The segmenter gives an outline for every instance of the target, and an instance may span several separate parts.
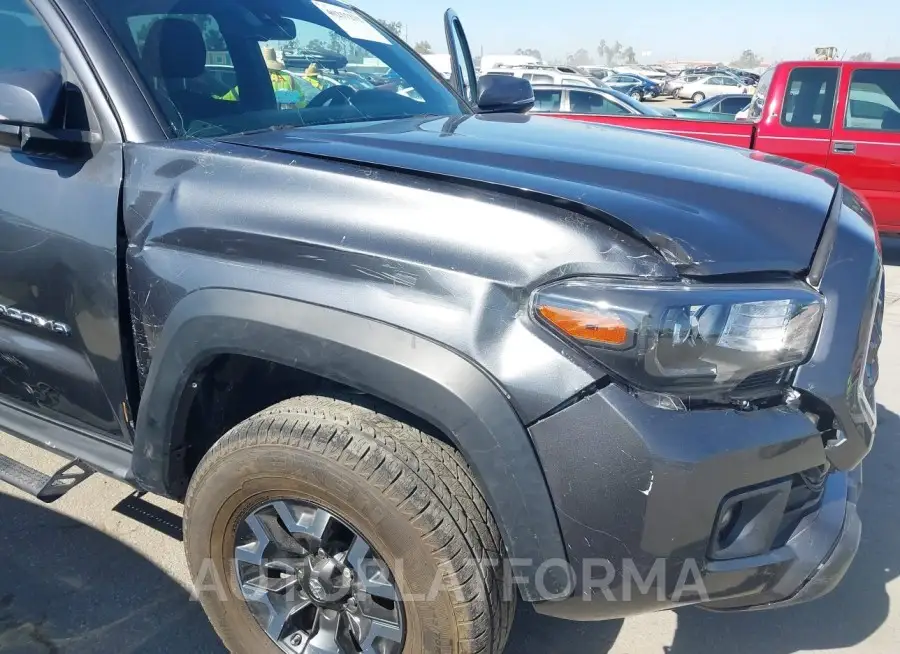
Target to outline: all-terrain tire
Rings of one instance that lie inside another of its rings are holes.
[[[505,647],[515,612],[517,594],[510,583],[499,530],[467,464],[455,449],[384,413],[388,409],[365,395],[340,397],[305,396],[285,401],[252,416],[229,431],[203,458],[191,481],[185,503],[185,550],[197,594],[215,630],[234,654],[259,654],[279,651],[255,620],[239,593],[232,560],[236,528],[253,508],[273,499],[292,499],[314,503],[344,520],[368,540],[394,572],[402,561],[403,574],[396,581],[403,598],[429,596],[429,600],[403,601],[405,634],[404,654],[500,654]],[[442,579],[435,596],[434,579]],[[222,583],[229,588],[224,595],[219,587]],[[210,584],[210,572],[218,583]]]

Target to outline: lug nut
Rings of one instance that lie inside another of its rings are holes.
[[[356,599],[351,597],[346,601],[346,607],[347,611],[351,613],[355,613],[358,609],[358,605]]]
[[[318,551],[318,556],[322,558],[326,558],[327,556],[327,554],[323,548],[320,548]]]
[[[302,644],[302,636],[298,634],[295,635],[290,638],[290,644],[293,646],[298,646]]]
[[[348,581],[352,579],[352,572],[350,568],[349,567],[345,567],[343,571],[343,575],[344,579],[348,580]]]

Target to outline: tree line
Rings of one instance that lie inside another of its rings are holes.
[[[637,64],[637,56],[633,47],[624,45],[618,41],[610,45],[606,40],[601,40],[596,50],[600,62],[605,62],[609,67],[618,64]],[[573,66],[579,66],[590,65],[594,63],[593,57],[587,49],[581,47],[573,53],[568,53],[562,61],[554,60],[548,63],[563,63]],[[534,57],[539,60],[543,60],[540,50],[532,48],[518,48],[514,54]]]
[[[611,44],[602,39],[596,50],[600,63],[604,63],[608,66],[638,64],[636,53],[633,47],[624,45],[618,41]],[[728,63],[731,67],[743,69],[753,69],[762,66],[764,59],[751,49],[744,49],[738,57]],[[563,60],[552,60],[547,63],[558,64],[563,63],[574,66],[592,65],[596,62],[585,48],[581,48],[569,54]],[[531,56],[543,61],[540,50],[532,48],[519,48],[514,53],[518,55]],[[873,56],[871,52],[863,52],[847,57],[851,61],[873,61]],[[894,62],[900,61],[900,56],[892,56],[885,60]],[[719,66],[726,62],[717,62]]]
[[[611,43],[603,39],[596,48],[597,62],[611,67],[617,65],[633,65],[639,63],[636,51],[632,46],[627,46],[618,41]],[[595,60],[591,53],[585,48],[580,48],[574,52],[567,54],[563,60],[552,60],[548,63],[558,64],[563,63],[573,66],[583,66],[595,64]],[[747,49],[735,60],[731,62],[732,66],[743,68],[754,68],[759,66],[762,59],[751,50]],[[532,48],[518,48],[514,54],[532,56],[543,61],[540,50]]]

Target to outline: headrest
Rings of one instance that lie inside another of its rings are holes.
[[[142,59],[146,74],[158,78],[182,78],[191,79],[204,74],[206,62],[206,48],[200,28],[195,22],[179,18],[162,18],[151,25],[142,51]]]

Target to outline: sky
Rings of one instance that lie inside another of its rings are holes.
[[[847,56],[868,51],[877,59],[900,55],[900,0],[747,0],[737,3],[726,0],[570,0],[566,3],[536,0],[348,0],[371,15],[385,20],[400,21],[406,26],[408,42],[428,40],[435,52],[445,52],[442,19],[445,8],[452,7],[460,16],[474,54],[509,54],[520,48],[538,48],[544,59],[561,58],[583,47],[600,63],[596,48],[601,39],[633,47],[640,61],[652,62],[676,59],[734,61],[746,48],[769,60],[811,57],[816,46],[835,46]],[[639,56],[649,50],[649,57]]]

